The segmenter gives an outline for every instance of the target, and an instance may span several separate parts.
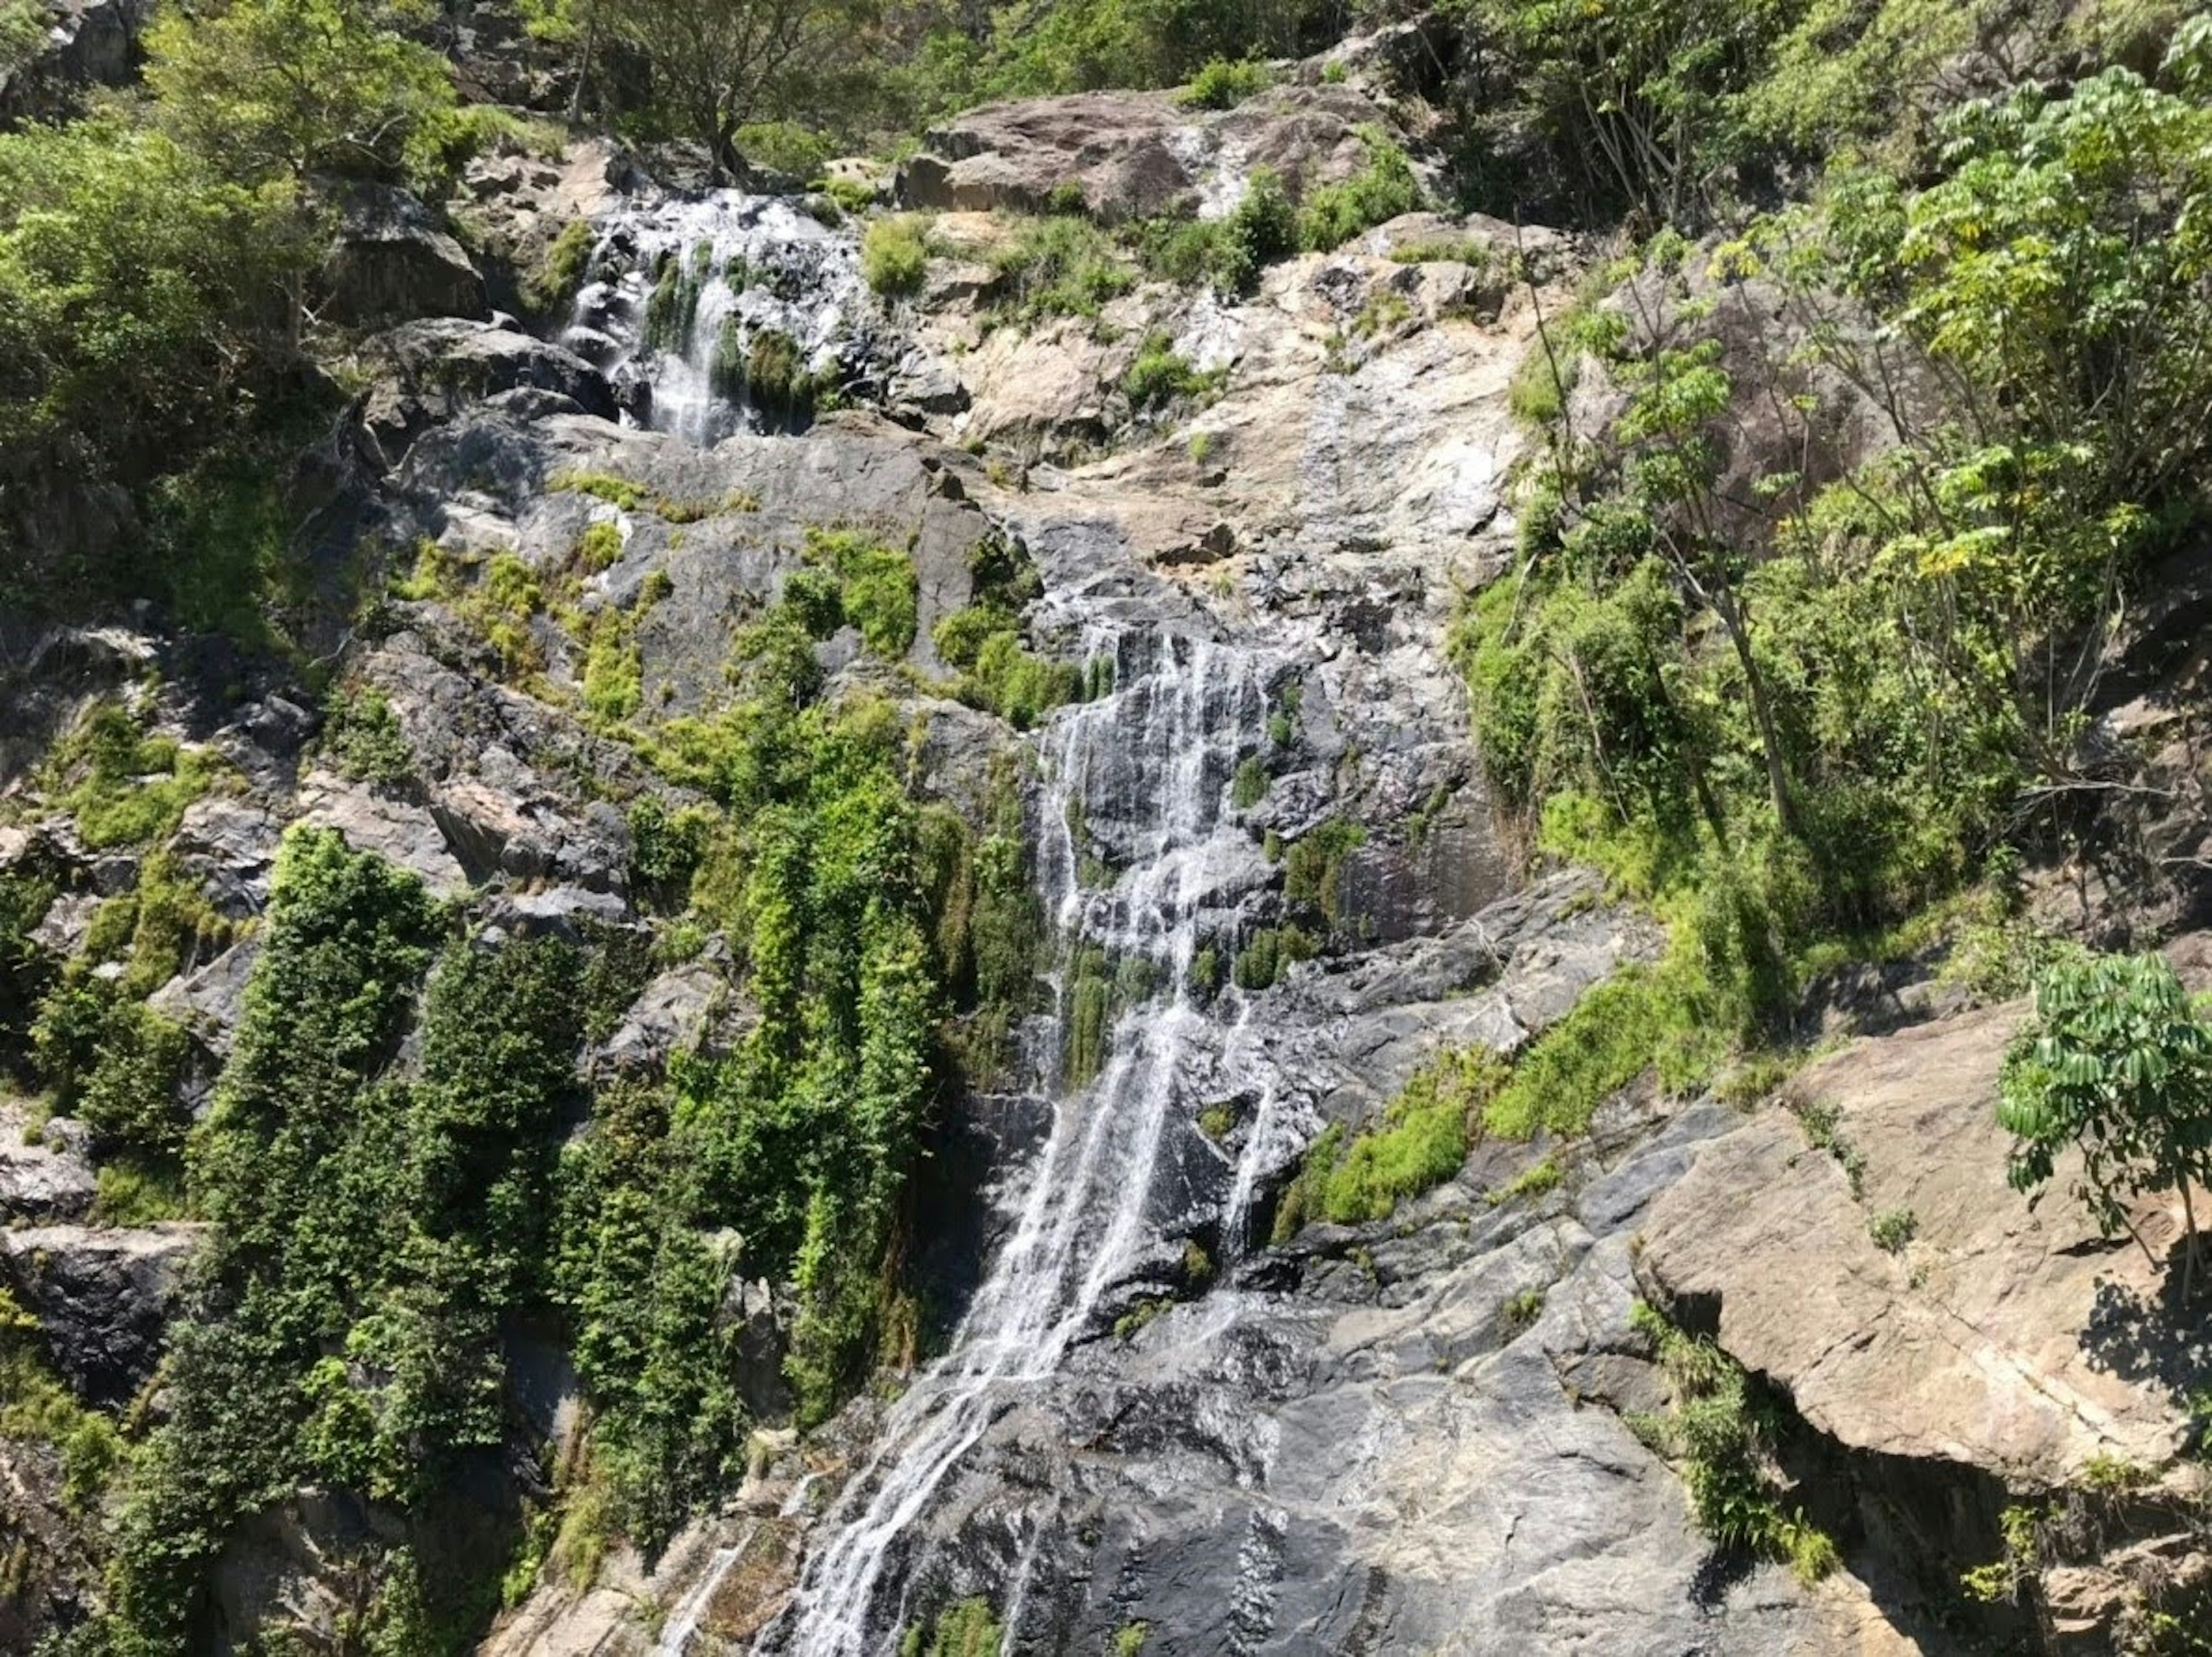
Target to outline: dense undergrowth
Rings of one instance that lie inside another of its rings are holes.
[[[2057,92],[2003,91],[1936,113],[1810,57],[1814,12],[1735,11],[1728,33],[1693,6],[1495,18],[1512,51],[1564,67],[1613,42],[1607,101],[1537,82],[1541,130],[1587,143],[1585,189],[1686,225],[1727,222],[1696,243],[1670,226],[1593,276],[1568,310],[1547,315],[1514,402],[1540,441],[1522,478],[1522,540],[1515,568],[1466,603],[1455,634],[1492,793],[1540,854],[1594,865],[1665,925],[1665,951],[1595,990],[1493,1086],[1442,1092],[1426,1072],[1370,1131],[1317,1145],[1284,1217],[1372,1217],[1457,1168],[1450,1151],[1478,1135],[1579,1134],[1601,1102],[1643,1075],[1679,1095],[1732,1073],[1746,1087],[1787,1068],[1806,997],[1842,964],[1964,945],[1960,969],[2016,992],[2033,939],[2008,913],[2022,858],[2059,845],[2100,775],[2080,744],[2106,646],[2156,559],[2200,534],[2211,373],[2197,345],[2207,325],[2207,29],[2149,6],[2120,18],[2049,20],[2048,60],[2082,64],[2120,39],[2148,72],[2113,63]],[[1771,124],[1792,108],[1802,165],[1834,150],[1804,203],[1761,213],[1712,143],[1782,155]],[[1852,52],[1902,36],[1930,52],[1959,25],[1893,3],[1857,19]],[[1626,146],[1624,134],[1670,110],[1708,113],[1676,149]],[[1589,379],[1613,400],[1600,422],[1570,413]],[[1842,453],[1834,434],[1856,419],[1879,435]]]

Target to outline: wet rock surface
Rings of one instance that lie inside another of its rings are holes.
[[[55,1368],[82,1400],[111,1407],[126,1403],[152,1372],[162,1347],[166,1321],[179,1285],[181,1270],[198,1238],[198,1228],[181,1223],[128,1229],[52,1224],[0,1230],[0,1278],[18,1302],[37,1317]]]

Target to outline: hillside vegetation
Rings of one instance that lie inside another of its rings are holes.
[[[46,620],[119,621],[199,642],[201,671],[283,686],[296,708],[286,788],[313,768],[368,797],[449,818],[453,776],[422,762],[383,692],[347,677],[347,651],[409,630],[514,724],[448,734],[477,750],[555,707],[577,818],[608,822],[634,926],[489,925],[481,889],[447,890],[324,828],[294,826],[262,895],[219,911],[174,845],[187,812],[269,780],[147,725],[159,675],[104,701],[22,771],[98,871],[0,867],[0,1065],[46,1117],[82,1124],[103,1223],[198,1223],[200,1240],[158,1370],[127,1409],[65,1397],[33,1346],[34,1321],[0,1291],[0,1437],[32,1442],[55,1465],[81,1526],[92,1601],[38,1647],[42,1657],[162,1657],[204,1649],[242,1537],[302,1490],[344,1507],[352,1549],[333,1650],[398,1656],[469,1650],[540,1581],[593,1581],[623,1543],[653,1556],[746,1474],[757,1428],[830,1422],[885,1367],[911,1368],[945,1322],[926,1299],[918,1192],[957,1156],[951,1103],[996,1089],[1050,964],[1014,733],[1109,693],[1115,665],[1036,652],[1024,617],[1042,595],[1027,553],[980,537],[963,565],[841,520],[825,501],[773,594],[716,595],[710,686],[648,681],[641,644],[672,584],[586,586],[620,564],[638,520],[670,561],[709,519],[749,519],[760,501],[686,499],[611,473],[559,471],[524,486],[578,514],[573,546],[537,563],[398,536],[349,490],[370,324],[343,319],[333,247],[364,199],[471,234],[465,170],[488,157],[545,163],[585,136],[702,185],[737,179],[799,192],[820,222],[862,219],[858,275],[881,314],[922,302],[946,247],[872,184],[933,124],[990,100],[1104,88],[1174,94],[1176,111],[1231,112],[1301,76],[1323,92],[1358,75],[1396,124],[1350,127],[1341,176],[1307,187],[1262,168],[1232,211],[1106,222],[1079,189],[1006,215],[954,279],[974,286],[979,337],[1060,329],[1097,345],[1115,301],[1153,282],[1230,305],[1419,209],[1455,221],[1403,263],[1464,264],[1529,307],[1534,340],[1510,393],[1522,453],[1504,497],[1517,528],[1509,566],[1460,598],[1451,627],[1486,799],[1526,866],[1597,869],[1664,938],[1510,1058],[1448,1051],[1363,1127],[1333,1123],[1267,1200],[1274,1239],[1382,1221],[1465,1168],[1484,1141],[1542,1139],[1498,1203],[1541,1197],[1609,1100],[1648,1077],[1661,1093],[1770,1094],[1821,1041],[1820,1002],[1852,968],[1912,958],[1996,1000],[2042,989],[2043,1046],[2008,1061],[2025,1187],[2088,1142],[2099,1221],[2125,1228],[2115,1196],[2207,1182],[2208,1033],[2162,968],[2097,965],[2086,945],[2145,950],[2162,940],[2117,900],[2091,937],[2061,939],[2027,898],[2118,795],[2141,792],[2097,721],[2116,651],[2212,523],[2212,16],[2163,0],[162,0],[128,84],[48,88],[0,130],[0,647]],[[1645,1437],[1686,1469],[1715,1542],[1793,1563],[1809,1580],[1835,1567],[1771,1463],[1756,1380],[1705,1338],[1639,1314],[1679,1396]],[[1282,915],[1208,945],[1190,968],[1196,994],[1261,993],[1340,941],[1342,883],[1369,828],[1350,819],[1264,833]],[[655,1074],[589,1071],[655,976],[699,965],[723,1041],[677,1053]],[[1203,406],[1229,373],[1134,329],[1102,402],[1123,435]],[[227,1059],[204,1063],[149,995],[249,938],[256,950]],[[717,387],[771,402],[797,427],[866,393],[800,361],[787,336],[729,346]],[[1114,1013],[1158,987],[1098,951],[1065,962],[1067,1080],[1091,1077]],[[573,1369],[585,1448],[556,1468],[526,1455],[518,1399],[535,1362]],[[502,272],[541,333],[556,332],[592,255],[592,226],[565,226],[532,268]],[[1240,756],[1231,798],[1249,811],[1289,768],[1300,705],[1295,683],[1267,687],[1265,753]],[[1472,214],[1572,233],[1575,276],[1459,235]],[[740,1397],[748,1288],[773,1286],[773,1398]],[[933,1611],[930,1650],[996,1650],[1003,1606],[963,1599]],[[648,331],[687,333],[705,257],[652,271]],[[44,37],[0,0],[0,65],[31,64]],[[1073,806],[1066,827],[1073,884],[1105,884]],[[1377,304],[1330,345],[1333,360],[1401,319]],[[87,915],[68,950],[33,942],[56,904]],[[550,688],[549,649],[574,647],[578,694]],[[980,486],[933,462],[933,507]],[[1194,1240],[1179,1280],[1203,1293],[1214,1262]],[[949,786],[933,719],[973,762]],[[492,455],[471,501],[517,488]],[[975,471],[1026,486],[981,439]],[[1212,435],[1177,433],[1202,473]]]

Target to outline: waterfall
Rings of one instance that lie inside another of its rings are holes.
[[[696,200],[670,198],[625,211],[604,226],[563,342],[608,373],[629,420],[707,446],[736,432],[789,423],[790,385],[830,373],[866,301],[855,240],[850,232],[823,223],[795,200],[723,190]],[[754,384],[763,368],[773,368],[773,384]]]
[[[1150,1214],[1156,1173],[1188,1057],[1200,1043],[1217,1050],[1243,1015],[1243,995],[1230,986],[1212,996],[1193,983],[1193,966],[1208,925],[1226,921],[1209,903],[1251,867],[1257,851],[1229,813],[1230,784],[1239,760],[1261,750],[1267,716],[1264,659],[1251,651],[1188,635],[1135,631],[1116,640],[1117,689],[1101,701],[1063,710],[1044,731],[1038,880],[1047,912],[1059,920],[1058,1048],[1065,1054],[1078,1033],[1076,963],[1083,952],[1103,950],[1132,989],[1105,1038],[1103,1059],[1095,1080],[1059,1091],[1049,1138],[1030,1168],[1014,1223],[945,1357],[890,1411],[872,1459],[823,1524],[791,1617],[769,1643],[797,1657],[844,1657],[891,1649],[898,1630],[879,1602],[897,1541],[1013,1397],[1052,1378],[1071,1346],[1092,1326],[1104,1299],[1157,1243]],[[1083,835],[1093,828],[1124,866],[1109,876],[1092,860]]]

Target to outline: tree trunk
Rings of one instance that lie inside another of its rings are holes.
[[[2194,1279],[2199,1255],[2199,1234],[2194,1215],[2192,1187],[2185,1174],[2178,1180],[2184,1206],[2186,1235],[2183,1297],[2185,1304],[2193,1297]]]
[[[576,80],[569,101],[568,118],[572,124],[580,122],[584,110],[586,89],[595,61],[599,31],[599,5],[595,1],[586,8],[585,30],[578,62]]]
[[[1689,580],[1693,593],[1710,606],[1721,621],[1740,661],[1757,727],[1772,802],[1781,828],[1793,837],[1802,837],[1768,689],[1753,650],[1746,620],[1731,591],[1718,582],[1709,595],[1686,559],[1678,559],[1678,566]]]

